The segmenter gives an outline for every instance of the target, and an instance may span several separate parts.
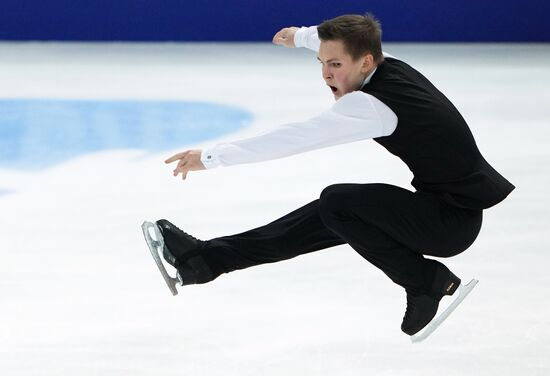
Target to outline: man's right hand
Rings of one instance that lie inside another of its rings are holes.
[[[198,149],[193,150],[188,150],[184,152],[176,154],[166,160],[165,163],[168,164],[177,161],[179,161],[172,174],[176,177],[181,173],[182,175],[182,179],[185,180],[188,172],[191,171],[205,170],[206,169],[204,165],[201,161],[201,156],[202,150]]]
[[[296,32],[299,28],[297,27],[287,27],[289,28],[284,28],[277,32],[274,36],[272,42],[277,45],[281,45],[285,47],[292,48],[296,47],[295,46],[294,40],[294,36]]]

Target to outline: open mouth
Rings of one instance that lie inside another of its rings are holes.
[[[336,93],[338,89],[336,87],[329,85],[328,85],[332,92],[335,93]]]

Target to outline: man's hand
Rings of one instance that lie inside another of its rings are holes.
[[[294,36],[296,32],[298,29],[298,27],[287,27],[289,28],[284,28],[282,29],[274,35],[272,42],[277,45],[281,45],[290,48],[294,48],[295,46],[294,40]]]
[[[181,173],[182,175],[182,179],[185,180],[186,176],[189,171],[195,171],[202,170],[206,169],[201,160],[201,156],[202,150],[187,150],[187,151],[180,153],[174,155],[166,160],[165,163],[168,164],[179,160],[178,164],[173,173],[175,177]]]

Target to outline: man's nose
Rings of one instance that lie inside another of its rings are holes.
[[[329,68],[323,67],[322,72],[324,78],[327,79],[331,79],[332,77],[332,73]]]

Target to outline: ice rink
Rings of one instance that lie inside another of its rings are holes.
[[[176,152],[248,136],[282,123],[306,119],[326,110],[335,101],[322,80],[315,53],[305,50],[291,50],[266,44],[156,44],[0,43],[0,95],[1,99],[195,101],[234,107],[254,115],[247,127],[197,142],[188,142],[163,150],[117,148],[85,153],[44,167],[0,168],[0,374],[9,376],[50,375],[224,375],[378,375],[437,376],[446,375],[545,376],[550,374],[550,197],[550,45],[539,44],[384,44],[384,50],[418,68],[451,99],[466,119],[485,158],[517,187],[505,202],[484,212],[484,224],[478,239],[468,251],[444,262],[465,281],[473,277],[481,280],[470,296],[427,341],[414,345],[399,329],[406,305],[405,292],[346,245],[275,263],[223,275],[210,284],[181,288],[178,297],[172,297],[146,248],[140,228],[142,221],[166,218],[201,240],[236,233],[265,224],[318,197],[324,186],[345,182],[384,182],[412,189],[408,168],[371,140],[334,147],[274,161],[190,173],[186,181],[174,178],[163,160]],[[24,157],[40,162],[31,147]]]

